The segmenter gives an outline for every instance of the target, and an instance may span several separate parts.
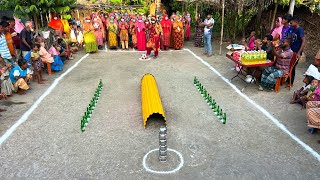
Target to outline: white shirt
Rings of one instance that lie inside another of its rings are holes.
[[[13,76],[16,77],[20,76],[20,71],[19,70],[15,70],[13,73]],[[27,69],[27,74],[32,74],[31,70],[28,68]],[[21,68],[20,69],[22,72]]]
[[[210,26],[205,26],[204,29],[205,33],[209,33],[211,31],[214,24],[214,19],[212,18],[208,19],[210,20],[206,19],[204,21],[205,24],[209,24],[212,23],[212,25]]]

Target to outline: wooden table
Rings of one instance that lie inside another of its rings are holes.
[[[245,88],[249,86],[253,81],[254,83],[254,77],[256,72],[258,68],[264,67],[268,67],[273,66],[274,62],[275,61],[266,62],[268,63],[258,64],[244,64],[240,62],[241,61],[235,59],[230,55],[227,54],[226,57],[227,57],[234,62],[240,67],[240,69],[237,74],[232,79],[231,77],[231,81],[235,78],[237,77],[241,79],[243,81],[247,83],[247,85],[242,89],[242,93],[243,92]],[[249,82],[248,83],[245,79],[247,75],[251,75],[252,77],[251,81]],[[248,74],[244,68],[249,69],[249,68],[253,70],[251,73],[252,74]]]

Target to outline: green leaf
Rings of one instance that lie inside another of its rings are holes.
[[[31,5],[29,8],[31,12],[38,12],[38,8],[34,5]]]

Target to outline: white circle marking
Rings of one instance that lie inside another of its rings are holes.
[[[158,149],[154,149],[148,152],[143,158],[143,167],[144,167],[146,171],[157,174],[169,174],[174,173],[178,171],[182,168],[184,164],[184,160],[182,154],[179,152],[173,149],[168,148],[167,150],[175,153],[179,156],[180,162],[180,163],[175,169],[168,171],[159,171],[153,170],[148,167],[146,163],[146,160],[149,154],[152,154],[150,153],[160,150]]]

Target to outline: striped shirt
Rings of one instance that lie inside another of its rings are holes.
[[[288,74],[290,69],[290,64],[293,54],[293,50],[292,52],[291,48],[286,49],[288,50],[282,50],[279,52],[280,58],[278,58],[276,64],[276,68],[283,71],[285,73],[283,74]]]
[[[2,35],[1,33],[0,38],[0,54],[2,58],[7,59],[12,59],[12,57],[9,50],[6,39],[3,33]]]

